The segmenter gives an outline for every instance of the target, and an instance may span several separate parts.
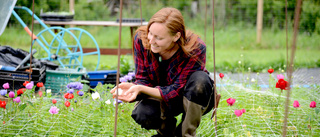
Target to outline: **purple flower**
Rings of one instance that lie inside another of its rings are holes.
[[[84,94],[84,92],[83,91],[79,91],[78,95],[81,96],[85,95]]]
[[[20,97],[18,97],[14,99],[12,100],[17,103],[21,102]]]
[[[120,82],[127,82],[127,80],[123,77],[121,77],[120,80]]]
[[[51,106],[50,110],[48,111],[52,114],[56,114],[60,111],[59,110],[56,106]]]
[[[9,89],[10,88],[9,83],[5,83],[4,85],[3,83],[3,88],[5,89]]]
[[[113,105],[115,106],[116,103],[116,99],[114,99]],[[124,103],[120,100],[118,100],[118,104],[120,103]]]
[[[124,77],[127,81],[131,81],[132,80],[132,76],[126,75]]]
[[[74,93],[74,89],[70,89],[66,92],[72,94]]]
[[[0,90],[0,94],[3,96],[5,96],[7,94],[7,90]]]
[[[83,84],[80,83],[82,82],[72,82],[68,84],[67,87],[68,88],[70,89],[71,88],[78,90],[81,90],[83,88]]]
[[[25,86],[27,89],[32,89],[34,85],[33,81],[32,81]]]
[[[133,77],[134,75],[135,77],[135,73],[133,72],[129,72],[128,75],[129,76]]]
[[[74,111],[74,108],[71,108],[71,111]]]
[[[77,100],[75,100],[74,103],[77,103]]]
[[[10,90],[9,95],[10,98],[14,98],[15,95],[13,91],[11,91]]]

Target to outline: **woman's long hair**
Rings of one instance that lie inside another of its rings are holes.
[[[180,11],[174,8],[166,7],[168,8],[163,8],[154,14],[149,21],[147,26],[143,26],[138,28],[135,33],[138,33],[138,37],[141,39],[145,49],[150,49],[151,45],[149,43],[147,36],[148,35],[150,26],[154,23],[163,23],[168,28],[169,32],[172,36],[176,35],[177,31],[181,33],[181,36],[175,43],[181,47],[184,53],[190,57],[192,57],[193,56],[189,53],[194,49],[198,47],[197,41],[198,37],[198,36],[190,31],[186,31],[183,17]]]

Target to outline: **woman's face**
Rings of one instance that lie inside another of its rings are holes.
[[[154,23],[150,26],[148,36],[149,43],[151,44],[151,51],[154,53],[164,54],[166,51],[172,48],[173,45],[174,47],[174,42],[176,38],[170,34],[168,29],[164,24],[160,23]]]

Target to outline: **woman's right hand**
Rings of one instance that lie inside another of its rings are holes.
[[[119,84],[118,87],[119,89],[120,87],[122,91],[122,95],[125,95],[128,90],[129,89],[131,89],[129,88],[133,86],[136,84],[131,83],[123,82]],[[110,89],[110,93],[113,94],[113,97],[117,96],[116,95],[117,86],[115,86],[111,91]]]

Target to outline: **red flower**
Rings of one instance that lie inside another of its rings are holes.
[[[289,83],[283,79],[279,79],[277,83],[276,84],[276,88],[280,88],[282,90],[287,90],[289,85]]]
[[[81,91],[77,91],[77,95],[79,95],[79,92]]]
[[[5,124],[5,121],[3,121],[3,124]]]
[[[273,69],[269,69],[268,71],[270,74],[274,72],[274,70]]]
[[[301,106],[300,105],[298,101],[296,100],[294,100],[293,105],[293,107],[297,108]]]
[[[30,81],[25,81],[23,84],[23,86],[26,86],[29,82]]]
[[[42,91],[38,91],[39,96],[42,97],[43,93]]]
[[[228,106],[231,106],[235,103],[236,99],[230,98],[229,98],[226,100],[228,104]]]
[[[0,99],[0,107],[6,109],[6,102],[5,101],[1,101]]]
[[[70,106],[70,102],[68,101],[66,101],[65,104],[66,107],[69,107]]]
[[[53,104],[56,104],[57,102],[56,98],[55,100],[54,98],[52,101]]]
[[[26,89],[24,88],[20,88],[22,89],[17,90],[17,95],[20,95],[24,93],[25,90],[26,92]]]
[[[36,86],[39,87],[43,87],[44,86],[42,82],[38,82]]]
[[[219,76],[222,80],[224,76],[224,74],[222,73],[220,73]]]
[[[73,99],[74,97],[74,95],[70,93],[65,93],[64,96],[64,98],[69,99]]]
[[[315,108],[316,106],[316,102],[314,101],[313,100],[310,104],[310,108]]]

